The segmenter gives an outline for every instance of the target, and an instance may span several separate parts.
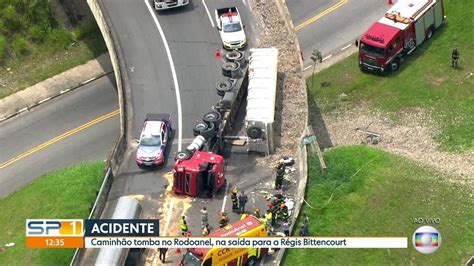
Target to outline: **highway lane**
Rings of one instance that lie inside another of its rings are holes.
[[[154,196],[162,194],[168,182],[163,176],[172,169],[173,155],[178,151],[178,109],[175,86],[169,60],[164,43],[157,26],[149,9],[144,2],[122,0],[118,1],[102,0],[103,5],[107,11],[118,34],[123,51],[132,86],[133,118],[133,139],[138,137],[146,113],[155,112],[165,112],[171,114],[174,131],[174,136],[165,166],[155,171],[149,171],[138,168],[134,162],[135,150],[134,146],[128,153],[124,162],[123,173],[113,184],[110,199],[113,200],[120,196],[133,194]],[[182,140],[184,149],[192,140],[192,126],[219,100],[214,87],[217,81],[222,78],[220,67],[223,61],[214,57],[216,49],[221,49],[221,42],[217,30],[213,28],[204,5],[202,1],[195,1],[186,7],[159,13],[153,11],[168,43],[173,61],[180,93],[182,120]],[[204,2],[213,17],[214,8],[229,5],[224,1],[213,1]],[[241,1],[235,1],[241,10],[243,16],[246,21],[250,21],[250,13]]]
[[[323,1],[301,0],[288,0],[286,2],[296,29],[301,49],[303,53],[304,61],[305,66],[311,65],[311,54],[314,49],[318,49],[324,57],[334,53],[346,46],[353,43],[356,38],[365,32],[371,24],[382,16],[389,7],[386,0],[327,0]]]
[[[112,74],[90,83],[81,88],[57,98],[17,117],[0,123],[0,145],[1,149],[0,156],[0,197],[3,197],[48,172],[86,161],[105,160],[119,134],[119,122],[118,115],[111,115],[98,120],[97,118],[118,109],[117,94],[114,88],[115,82]],[[98,122],[89,127],[82,126],[91,121]],[[65,136],[66,131],[74,133],[69,136]],[[11,160],[21,155],[21,159]],[[33,149],[38,151],[26,153]],[[63,134],[64,138],[56,138]]]

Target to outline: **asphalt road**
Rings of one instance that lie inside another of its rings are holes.
[[[318,49],[322,54],[324,58],[337,52],[348,45],[353,44],[356,38],[365,32],[373,22],[379,19],[389,7],[386,0],[326,0],[322,1],[304,0],[287,0],[286,2],[296,30],[303,55],[305,67],[312,64],[310,57],[314,49]]]
[[[86,161],[105,160],[118,136],[119,130],[119,120],[117,115],[97,123],[90,127],[77,131],[79,127],[103,115],[118,109],[117,96],[115,89],[115,81],[112,74],[87,84],[81,88],[52,100],[49,102],[19,116],[1,123],[0,140],[0,197],[3,197],[30,182],[40,176],[51,171]],[[73,130],[78,132],[66,138],[57,137]],[[52,144],[28,155],[28,151],[39,148],[46,143]],[[24,158],[15,160],[19,155]]]
[[[133,123],[133,134],[132,138],[136,139],[139,135],[146,113],[157,112],[171,113],[174,136],[165,166],[155,171],[149,171],[138,168],[134,162],[135,148],[129,152],[124,162],[123,172],[113,184],[110,199],[113,200],[123,195],[145,195],[152,198],[163,193],[168,181],[163,175],[171,170],[173,161],[172,157],[177,152],[179,140],[178,108],[175,85],[170,68],[170,62],[166,53],[164,44],[150,11],[143,1],[111,0],[103,0],[103,5],[113,21],[113,26],[117,31],[123,51],[132,87]],[[220,67],[223,61],[214,57],[216,49],[221,49],[221,43],[217,30],[213,28],[202,1],[195,1],[186,7],[155,14],[169,45],[180,93],[182,120],[182,149],[192,141],[192,126],[219,100],[214,87],[216,82],[222,78]],[[226,5],[225,1],[206,1],[208,9],[211,13],[218,6]],[[250,17],[249,13],[241,1],[235,1],[241,11],[245,21],[249,21]]]

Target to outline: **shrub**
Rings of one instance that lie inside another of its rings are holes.
[[[29,44],[25,37],[20,36],[16,36],[13,42],[12,49],[16,56],[17,55],[24,55],[28,53],[29,51]]]
[[[3,62],[3,59],[5,55],[6,49],[6,38],[4,36],[0,35],[0,62]]]
[[[48,38],[51,45],[51,48],[60,49],[64,49],[68,47],[73,41],[72,35],[68,32],[62,29],[57,28],[50,31],[48,35]]]
[[[34,42],[38,42],[41,43],[45,40],[46,34],[46,32],[38,25],[34,25],[30,27],[28,31],[28,38]]]

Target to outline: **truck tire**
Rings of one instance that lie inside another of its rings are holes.
[[[180,151],[182,152],[178,152],[175,157],[175,161],[180,160],[186,160],[190,158],[191,157],[191,153],[188,151]]]
[[[233,50],[235,51],[227,52],[225,56],[227,61],[232,62],[238,62],[240,63],[244,56],[242,52],[237,50]]]
[[[220,96],[224,96],[224,94],[232,89],[232,85],[230,81],[219,81],[216,85],[216,90],[218,95]]]
[[[434,26],[430,26],[427,30],[426,35],[426,39],[431,39],[433,35],[434,32],[433,27]]]
[[[241,77],[242,76],[241,65],[239,62],[232,62],[236,64],[236,67],[235,68],[231,70],[231,78],[232,78],[236,79]]]
[[[215,123],[206,124],[208,123],[202,122],[207,125],[207,128],[203,130],[201,130],[199,135],[200,135],[206,139],[207,140],[208,140],[214,137],[217,133],[217,129],[214,124]]]
[[[215,128],[217,129],[220,124],[222,120],[222,117],[220,113],[216,111],[213,110],[213,111],[208,112],[203,115],[203,121],[210,125],[211,123],[214,124]]]
[[[232,73],[233,72],[238,69],[239,66],[238,63],[234,62],[227,62],[223,64],[221,68],[222,70],[222,74],[227,77],[231,77]]]
[[[245,266],[252,266],[256,265],[256,259],[253,255],[252,257],[248,258],[245,264]]]
[[[393,73],[394,71],[395,73],[396,69],[397,71],[400,65],[400,61],[397,57],[395,60],[394,58],[390,64],[390,69]]]
[[[207,130],[208,128],[208,124],[204,122],[198,122],[194,125],[193,130],[193,135],[196,136],[201,135],[201,132]]]
[[[247,136],[252,139],[259,139],[262,134],[262,129],[258,127],[254,126],[251,126],[251,127],[247,129]]]

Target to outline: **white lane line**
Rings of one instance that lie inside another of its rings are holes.
[[[310,66],[308,66],[304,68],[303,71],[305,71],[310,68],[312,67]]]
[[[164,44],[171,70],[174,85],[176,94],[177,105],[178,109],[178,151],[181,151],[182,147],[182,113],[180,93],[179,86],[173,59],[171,55],[170,49],[162,28],[155,14],[153,8],[149,4],[149,0],[144,0],[145,4],[153,18],[154,22],[158,29]]]
[[[352,44],[349,44],[340,49],[342,51],[343,51],[352,46]]]
[[[222,206],[221,211],[221,213],[223,213],[225,209],[226,199],[227,201],[228,190],[229,182],[226,182],[226,187],[225,191],[226,193],[224,197]]]
[[[164,229],[163,228],[163,233],[160,235],[165,236],[166,236],[166,233],[168,229],[170,222],[173,209],[174,205],[174,199],[171,199],[170,206],[168,210],[168,213]]]
[[[324,61],[332,57],[332,53],[331,55],[329,55],[323,58],[322,61]]]
[[[214,29],[215,26],[213,20],[210,14],[209,10],[205,1],[206,0],[202,0],[202,2],[204,6],[209,19],[211,24]]]
[[[247,5],[246,0],[242,0],[243,3],[246,7]]]

